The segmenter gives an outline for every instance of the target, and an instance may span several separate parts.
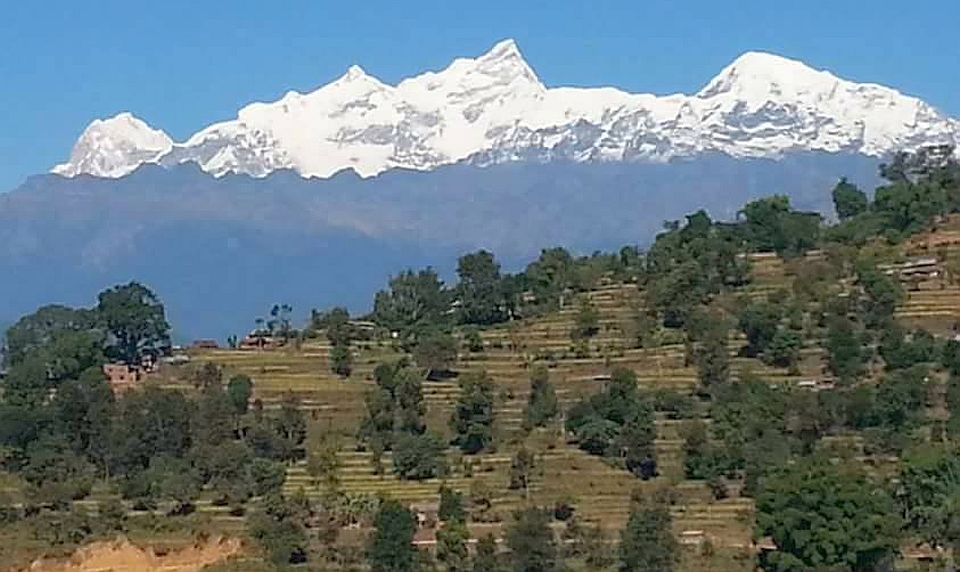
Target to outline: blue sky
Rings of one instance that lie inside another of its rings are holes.
[[[514,37],[527,59],[547,85],[613,85],[627,90],[660,93],[695,91],[741,52],[763,49],[800,59],[853,80],[880,82],[920,97],[954,116],[960,116],[960,41],[956,34],[960,3],[955,0],[878,1],[828,0],[623,0],[396,1],[362,0],[353,2],[168,0],[162,2],[5,0],[0,9],[0,190],[5,190],[65,159],[73,142],[91,119],[129,110],[179,140],[210,122],[231,118],[239,107],[253,100],[273,100],[289,89],[310,90],[338,76],[354,62],[388,83],[427,69],[441,69],[454,57],[480,54],[501,38]]]

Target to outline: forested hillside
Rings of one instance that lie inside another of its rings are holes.
[[[960,169],[950,148],[932,148],[898,156],[880,169],[884,183],[871,195],[844,179],[831,191],[838,221],[794,208],[786,196],[772,195],[746,203],[734,222],[716,222],[703,210],[667,224],[650,246],[576,258],[563,248],[546,249],[520,273],[504,273],[493,252],[475,251],[459,258],[456,283],[447,285],[429,268],[400,271],[374,298],[370,315],[353,316],[342,307],[316,309],[306,325],[291,322],[292,308],[283,302],[250,319],[250,335],[184,349],[172,347],[162,294],[136,282],[103,291],[91,307],[44,306],[7,329],[0,420],[0,568],[26,567],[34,557],[65,555],[87,542],[121,535],[168,552],[218,535],[245,539],[243,552],[213,570],[602,570],[859,571],[953,569],[960,540],[960,326]]]

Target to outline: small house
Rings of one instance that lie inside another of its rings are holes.
[[[136,387],[141,380],[142,376],[140,368],[124,363],[113,363],[103,365],[103,372],[106,377],[109,384],[114,393],[120,393]]]

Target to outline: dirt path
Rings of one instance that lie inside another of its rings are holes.
[[[206,565],[216,563],[241,552],[242,546],[240,541],[235,539],[216,539],[203,544],[161,555],[155,555],[151,549],[138,547],[124,538],[113,541],[92,543],[79,549],[67,560],[39,560],[30,565],[29,572],[197,572]]]

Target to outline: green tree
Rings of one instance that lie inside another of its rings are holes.
[[[536,459],[535,455],[524,447],[521,447],[512,458],[509,479],[509,488],[512,490],[522,490],[526,496],[529,496],[529,490],[536,467]]]
[[[510,551],[511,569],[519,572],[546,572],[558,570],[559,565],[554,535],[549,525],[550,521],[549,512],[538,508],[529,508],[517,512],[514,516],[514,521],[507,530],[505,541]]]
[[[303,510],[294,502],[279,495],[269,495],[263,499],[260,509],[253,514],[249,522],[250,534],[264,549],[272,562],[278,566],[301,563],[307,560],[308,539],[305,531]]]
[[[707,390],[729,382],[730,360],[728,346],[729,329],[726,321],[717,313],[705,313],[702,325],[693,337],[699,344],[696,348],[694,355],[694,361],[697,367],[698,376],[702,389]]]
[[[35,312],[21,318],[7,330],[5,337],[6,345],[5,358],[7,366],[13,366],[20,362],[30,353],[47,347],[57,335],[67,332],[94,332],[97,324],[95,314],[89,310],[72,308],[60,305],[48,305],[40,308]]]
[[[88,496],[93,483],[91,466],[81,457],[72,451],[65,440],[52,436],[46,436],[30,443],[25,452],[24,464],[20,472],[24,480],[31,485],[30,493],[34,500],[59,505]]]
[[[448,333],[437,331],[432,331],[421,336],[417,339],[413,348],[414,360],[419,366],[427,371],[428,376],[442,375],[448,373],[456,362],[458,353],[456,340]]]
[[[435,478],[445,473],[446,469],[444,454],[445,447],[442,438],[432,433],[426,433],[418,435],[401,433],[396,438],[393,448],[393,457],[394,471],[400,479],[421,480]]]
[[[266,321],[266,326],[272,336],[281,339],[286,343],[293,336],[294,332],[290,316],[293,311],[292,306],[285,303],[273,305],[269,313],[270,318]]]
[[[334,346],[349,346],[352,342],[355,335],[354,329],[350,323],[350,315],[348,310],[342,307],[335,307],[325,312],[319,312],[314,310],[311,315],[311,327],[315,330],[324,330],[328,341]]]
[[[447,523],[436,532],[437,548],[437,559],[447,571],[458,572],[465,570],[468,560],[467,542],[469,538],[469,532],[465,523],[461,520],[454,520]]]
[[[549,379],[549,371],[545,366],[539,365],[533,369],[530,380],[530,392],[524,414],[524,425],[528,430],[537,427],[542,427],[557,416],[559,407],[555,389]]]
[[[595,307],[587,301],[583,301],[575,319],[575,323],[571,333],[571,339],[575,342],[585,340],[594,336],[599,332],[599,314]]]
[[[381,505],[374,521],[375,530],[370,539],[367,549],[367,560],[373,572],[412,572],[419,569],[419,561],[417,551],[413,544],[413,540],[416,529],[416,518],[412,512],[395,500],[386,500]]]
[[[866,362],[865,345],[862,333],[858,331],[856,324],[846,316],[836,315],[828,318],[825,344],[828,354],[828,366],[831,372],[842,381],[848,383],[854,381],[862,375]]]
[[[932,546],[949,549],[954,565],[960,558],[960,460],[955,451],[939,448],[924,448],[913,453],[904,460],[900,476],[900,490],[897,496],[908,530],[916,533]]]
[[[116,410],[115,397],[100,368],[91,368],[82,373],[77,381],[69,380],[60,385],[51,403],[61,433],[66,437],[74,451],[85,456],[98,466],[102,473],[107,473],[109,459],[112,453],[112,440]]]
[[[450,425],[456,435],[456,441],[461,450],[468,454],[475,454],[491,446],[493,441],[494,405],[494,386],[488,375],[484,372],[465,374],[460,381],[461,391],[450,421]]]
[[[761,564],[765,570],[775,571],[814,570],[819,569],[874,570],[881,566],[890,564],[900,544],[900,521],[893,500],[858,469],[848,465],[836,465],[825,459],[817,458],[786,466],[768,479],[757,501],[757,534],[772,538],[778,550],[761,554]]]
[[[543,249],[538,259],[526,267],[524,274],[525,278],[536,300],[536,303],[544,308],[552,309],[557,307],[565,290],[571,286],[571,275],[574,261],[569,252],[562,248]]]
[[[465,521],[466,517],[466,512],[464,506],[463,494],[445,485],[441,485],[439,492],[440,499],[438,511],[438,518],[442,521],[446,522],[451,521]]]
[[[800,351],[802,344],[802,339],[797,333],[783,329],[779,329],[770,341],[764,353],[765,360],[778,367],[795,368],[800,356]]]
[[[119,416],[116,425],[116,436],[117,444],[114,449],[114,461],[119,472],[133,472],[140,468],[146,468],[153,457],[183,458],[191,445],[191,421],[193,407],[180,391],[160,389],[149,385],[144,390],[127,393],[119,402]]]
[[[764,352],[777,334],[781,315],[777,307],[770,303],[749,304],[739,315],[739,326],[746,336],[748,344],[747,349],[747,354],[752,357],[758,356]]]
[[[493,254],[483,249],[463,256],[458,260],[457,272],[460,280],[455,292],[460,300],[460,322],[466,324],[489,325],[503,321],[506,317],[505,312],[504,294],[501,283],[500,266],[496,261]]]
[[[819,234],[820,224],[820,214],[798,212],[791,209],[789,198],[783,194],[761,198],[746,204],[742,210],[744,235],[752,246],[761,251],[774,251],[781,254],[800,254],[806,250],[814,247]]]
[[[406,346],[411,345],[421,333],[434,329],[445,324],[445,316],[449,306],[449,296],[434,270],[428,268],[417,272],[408,270],[390,279],[388,290],[379,291],[375,297],[373,319],[380,325],[399,334],[400,341]]]
[[[842,178],[833,189],[832,194],[833,203],[838,217],[842,221],[849,219],[866,212],[868,208],[869,204],[866,194],[855,185],[851,183],[845,178]]]
[[[888,276],[874,268],[864,268],[859,271],[857,277],[863,292],[862,307],[864,315],[864,321],[867,326],[876,328],[885,327],[892,319],[896,306],[904,299],[904,294],[899,282],[892,277]]]
[[[235,415],[240,416],[247,413],[252,395],[253,383],[250,377],[244,374],[239,374],[232,376],[227,385],[226,393]]]
[[[331,371],[342,378],[348,378],[352,372],[352,367],[353,357],[349,346],[340,344],[336,344],[331,349],[329,356]]]
[[[476,550],[471,568],[472,572],[498,572],[502,569],[497,551],[497,544],[495,538],[489,534],[478,539]]]
[[[668,507],[660,503],[647,502],[637,506],[633,506],[626,526],[621,533],[619,548],[619,559],[618,570],[622,572],[670,572],[676,569],[680,558],[680,548],[672,533],[672,520]]]
[[[132,364],[139,364],[142,357],[149,352],[159,353],[169,347],[170,343],[169,333],[171,328],[166,320],[164,306],[154,292],[136,282],[132,282],[126,285],[118,286],[100,293],[96,310],[97,318],[109,334],[108,346],[109,352],[113,357]]]
[[[286,480],[287,472],[284,464],[267,459],[255,458],[249,463],[249,473],[252,481],[253,489],[254,496],[263,496],[279,494]]]

